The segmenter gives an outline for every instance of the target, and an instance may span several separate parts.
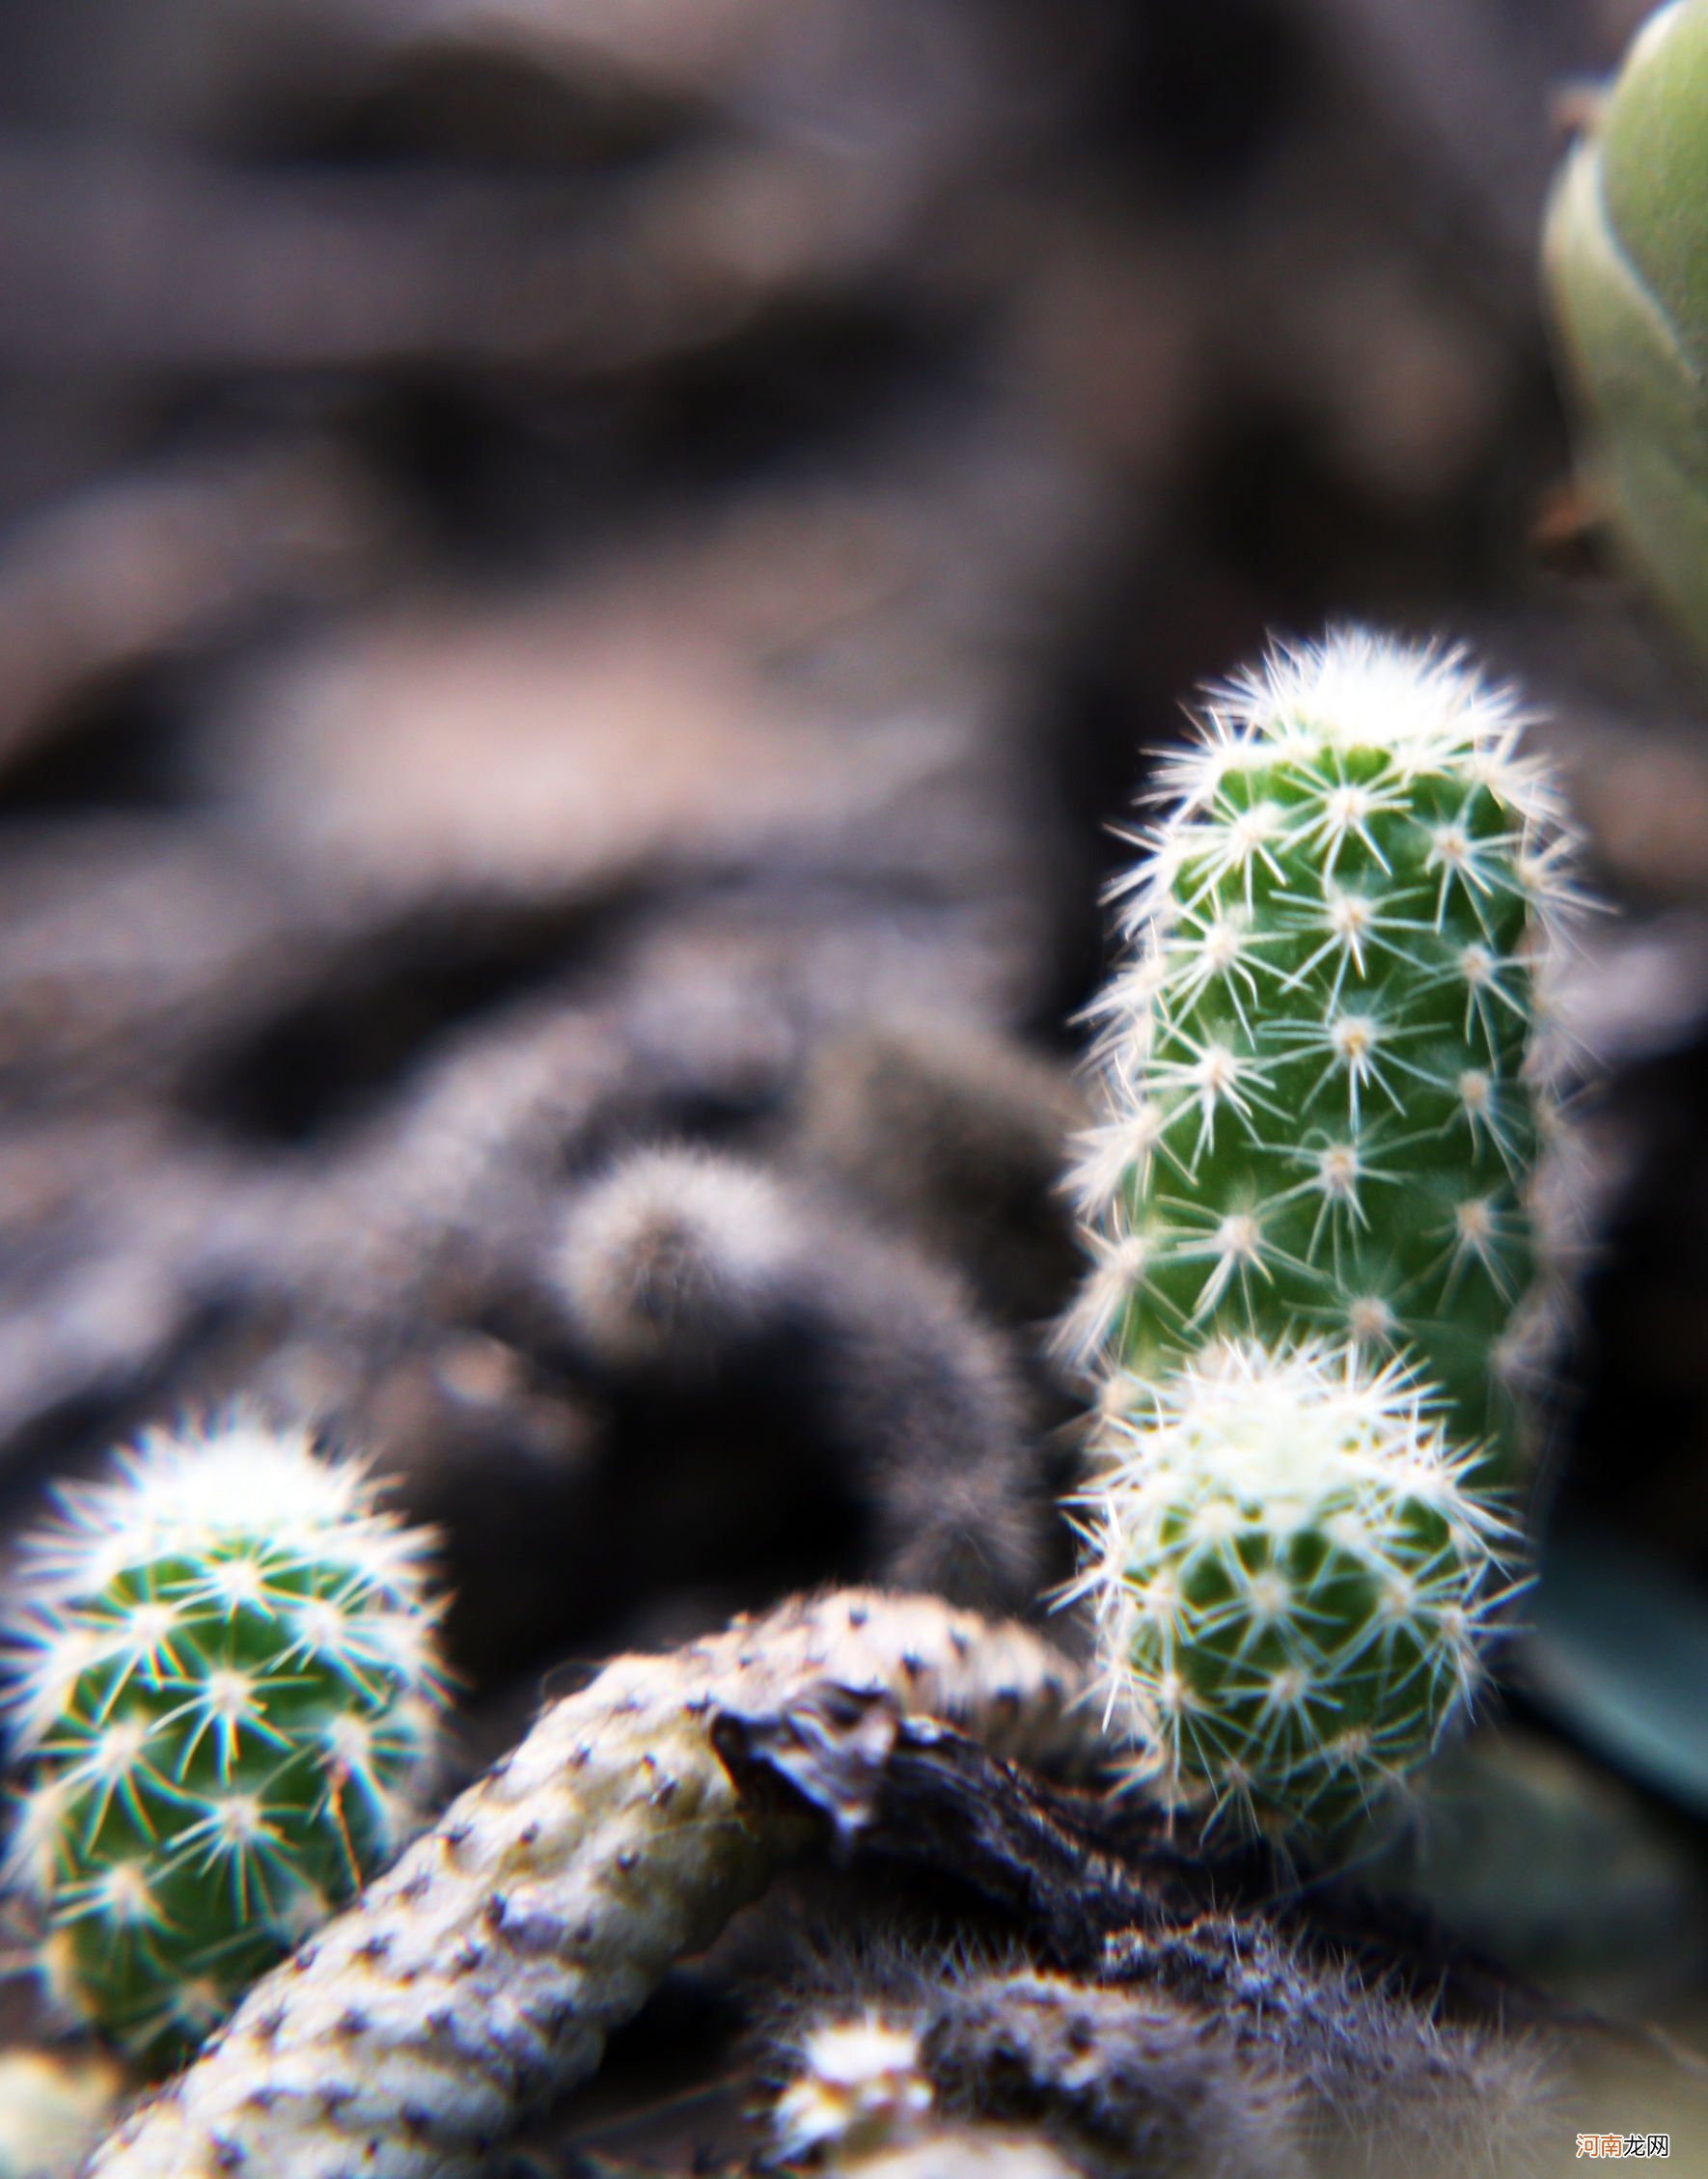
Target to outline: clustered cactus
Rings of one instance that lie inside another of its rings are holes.
[[[1095,1263],[1066,1335],[1106,1417],[1095,1559],[1082,1586],[1101,1607],[1114,1704],[1171,1790],[1274,1827],[1333,1830],[1425,1754],[1473,1689],[1511,1532],[1499,1507],[1524,1471],[1521,1380],[1558,1310],[1558,1278],[1531,1215],[1542,1152],[1557,1122],[1545,983],[1573,894],[1564,814],[1544,766],[1520,753],[1513,702],[1449,654],[1349,631],[1272,657],[1214,699],[1199,740],[1167,766],[1163,790],[1174,800],[1125,892],[1127,959],[1100,1006],[1105,1113],[1078,1179]]]
[[[407,1834],[431,1769],[444,1689],[426,1563],[431,1539],[374,1507],[374,1487],[359,1465],[317,1458],[305,1431],[273,1431],[241,1417],[202,1436],[148,1435],[109,1480],[61,1490],[65,1518],[29,1542],[12,1626],[7,1686],[13,1754],[22,1779],[7,1876],[35,1913],[47,1986],[61,2006],[149,2064],[168,2062],[197,2045],[248,1985],[391,1858]]]
[[[1106,1110],[1080,1179],[1096,1261],[1069,1332],[1103,1418],[1090,1567],[1112,1712],[1126,1729],[1134,1776],[1262,1827],[1334,1833],[1424,1754],[1474,1691],[1515,1538],[1506,1511],[1527,1452],[1517,1383],[1557,1308],[1557,1281],[1534,1213],[1535,1178],[1557,1118],[1544,995],[1552,947],[1573,896],[1564,818],[1544,769],[1518,753],[1515,709],[1459,660],[1353,633],[1288,653],[1217,697],[1201,743],[1174,760],[1124,923],[1130,956],[1102,1006]],[[379,1510],[366,1471],[242,1416],[199,1437],[149,1436],[109,1480],[63,1490],[63,1519],[27,1544],[3,1688],[19,1787],[7,1879],[32,1908],[50,1991],[71,2014],[153,2066],[189,2053],[286,1951],[377,1875],[359,1904],[251,1994],[180,2084],[135,2114],[96,2165],[106,2179],[255,2168],[397,2174],[470,2170],[521,2110],[585,2074],[666,1964],[760,1886],[798,1820],[742,1806],[711,1730],[721,1707],[780,1706],[828,1677],[1036,1754],[1057,1739],[1075,1675],[1037,1639],[923,1600],[852,1593],[790,1607],[670,1658],[621,1659],[562,1705],[384,1876],[422,1805],[445,1695],[425,1536]],[[863,2113],[919,2085],[879,2032],[832,2041],[782,2123],[794,2150],[830,2141],[820,2089],[846,2090],[840,2155],[866,2154]],[[766,1246],[798,1245],[766,1200]],[[727,1303],[741,1321],[764,1265]]]

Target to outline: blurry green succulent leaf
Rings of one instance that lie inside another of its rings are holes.
[[[1699,0],[1678,0],[1650,17],[1635,41],[1602,121],[1604,196],[1613,228],[1698,367],[1708,360],[1708,8]]]
[[[1639,574],[1708,659],[1708,0],[1673,0],[1640,31],[1602,113],[1600,126],[1573,150],[1556,185],[1545,233],[1544,265],[1549,296],[1582,428],[1585,482]]]

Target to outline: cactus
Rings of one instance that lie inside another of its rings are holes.
[[[1451,1454],[1416,1384],[1398,1363],[1370,1372],[1350,1352],[1305,1348],[1278,1358],[1257,1347],[1225,1345],[1150,1391],[1146,1412],[1124,1424],[1131,1448],[1097,1494],[1096,1557],[1082,1585],[1098,1602],[1109,1710],[1124,1724],[1129,1775],[1187,1799],[1207,1794],[1250,1828],[1336,1832],[1425,1756],[1478,1683],[1480,1635],[1502,1595],[1496,1554],[1515,1538],[1465,1484],[1472,1454]]]
[[[1452,654],[1346,631],[1270,659],[1216,697],[1201,739],[1166,767],[1174,808],[1150,834],[1123,923],[1131,955],[1100,1006],[1106,1111],[1078,1179],[1095,1264],[1066,1332],[1073,1354],[1102,1381],[1104,1481],[1090,1495],[1095,1555],[1077,1591],[1097,1601],[1110,1702],[1138,1750],[1131,1773],[1264,1830],[1336,1833],[1427,1754],[1474,1691],[1515,1534],[1494,1508],[1524,1473],[1523,1378],[1558,1314],[1561,1283],[1540,1209],[1544,1148],[1556,1135],[1558,1037],[1548,1026],[1545,983],[1576,897],[1564,814],[1544,767],[1518,753],[1518,708]]]
[[[1624,553],[1703,656],[1708,656],[1708,3],[1679,0],[1654,14],[1640,31],[1596,124],[1569,154],[1555,189],[1545,228],[1543,266],[1565,374],[1582,424],[1585,480],[1594,510],[1609,517]]]
[[[1283,650],[1215,697],[1201,739],[1165,767],[1176,809],[1150,834],[1121,924],[1131,956],[1100,1004],[1106,1111],[1077,1182],[1097,1265],[1067,1331],[1075,1355],[1122,1380],[1154,1381],[1220,1338],[1253,1338],[1275,1351],[1303,1338],[1345,1340],[1372,1358],[1405,1352],[1441,1399],[1441,1420],[1455,1445],[1480,1448],[1478,1474],[1507,1483],[1521,1471],[1520,1413],[1508,1388],[1555,1289],[1536,1249],[1529,1199],[1555,1104],[1545,1071],[1538,976],[1573,896],[1562,811],[1543,766],[1518,755],[1519,710],[1452,654],[1343,630],[1319,647]]]
[[[26,1545],[20,1604],[12,1622],[7,1694],[20,1790],[7,1876],[41,1929],[41,1968],[58,2004],[150,2064],[170,2062],[199,2042],[249,1984],[387,1861],[403,1841],[429,1772],[445,1688],[424,1562],[431,1538],[374,1508],[374,1488],[359,1465],[317,1459],[309,1436],[238,1418],[199,1437],[150,1433],[109,1480],[61,1490],[65,1517]]]

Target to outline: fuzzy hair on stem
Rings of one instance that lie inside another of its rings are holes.
[[[800,2038],[797,2070],[777,2098],[771,2116],[777,2157],[785,2162],[827,2153],[840,2162],[909,2137],[931,2110],[935,2095],[921,2066],[917,2028],[907,2022],[890,2019],[869,2006],[851,2017],[827,2019],[813,2024]]]
[[[659,1368],[682,1377],[714,1369],[731,1347],[756,1337],[774,1318],[791,1291],[804,1245],[798,1211],[782,1183],[765,1169],[700,1148],[651,1145],[628,1154],[592,1184],[569,1198],[553,1250],[553,1285],[573,1326],[595,1357],[617,1371]]]
[[[925,2068],[950,2110],[979,2109],[992,2117],[1048,2115],[1090,2151],[1101,2167],[1174,2173],[1215,2172],[1226,2179],[1307,2179],[1305,2099],[1281,2067],[1243,2053],[1236,2038],[1214,2013],[1159,1991],[1108,1992],[1022,1967],[946,1984],[921,2039]]]
[[[796,2071],[777,2098],[772,2114],[775,2160],[793,2165],[809,2157],[817,2168],[842,2179],[1084,2179],[1084,2165],[1069,2160],[1056,2142],[969,2115],[948,2116],[937,2108],[937,2091],[925,2068],[918,2023],[868,2007],[856,2016],[820,2020],[801,2037]]]
[[[828,2155],[831,2169],[862,2169],[871,2150],[960,2120],[1050,2126],[1071,2154],[1099,2172],[1216,2173],[1220,2179],[1307,2179],[1301,2097],[1278,2072],[1244,2061],[1233,2035],[1208,2014],[1164,1994],[1116,1993],[1039,1972],[1022,1960],[928,1960],[901,1951],[887,1958],[888,1979],[912,1986],[910,1993],[868,1997],[850,2014],[845,1997],[786,2026],[781,2042],[788,2073],[771,2114],[778,2154],[790,2161],[812,2151]]]
[[[888,1228],[913,1236],[937,1260],[953,1263],[999,1320],[1030,1325],[1054,1312],[1077,1266],[1072,1222],[1059,1185],[1067,1141],[1088,1117],[1077,1078],[1061,1061],[1048,1060],[1015,1038],[964,1020],[890,1015],[835,1035],[812,1052],[790,1149],[808,1168],[832,1176]]]
[[[886,1695],[911,1710],[952,1717],[1002,1752],[1048,1758],[1073,1745],[1087,1727],[1068,1716],[1079,1689],[1074,1669],[1036,1637],[922,1598],[848,1590],[792,1602],[671,1655],[620,1657],[580,1693],[550,1706],[519,1747],[454,1803],[439,1822],[345,1913],[256,1989],[197,2063],[127,2119],[89,2167],[100,2179],[229,2179],[233,2172],[289,2172],[292,2179],[450,2179],[471,2171],[521,2116],[593,2072],[610,2030],[633,2015],[673,1959],[703,1945],[813,1827],[796,1812],[743,1805],[714,1747],[711,1724],[722,1708],[773,1709],[825,1682]]]
[[[828,2136],[861,2121],[870,2068],[848,2062],[875,2050],[889,2105],[911,2077],[894,2036],[912,2037],[941,2112],[1042,2124],[1103,2179],[1126,2179],[1136,2169],[1284,2179],[1369,2172],[1392,2147],[1400,2169],[1451,2179],[1466,2171],[1520,2173],[1544,2153],[1560,2108],[1556,2012],[1413,1925],[1395,1925],[1355,1893],[1332,1885],[1297,1894],[1260,1845],[1218,1858],[1187,1823],[1171,1830],[1158,1809],[1032,1779],[939,1724],[811,1697],[779,1719],[744,1718],[738,1777],[782,1787],[822,1812],[850,1843],[854,1868],[906,1878],[909,1897],[931,1901],[945,1884],[980,1899],[1011,1935],[962,1937],[946,1947],[935,1921],[894,1910],[874,1924],[868,1911],[807,1935],[785,1991],[761,2025],[790,2118]]]
[[[770,2028],[785,2077],[775,2114],[781,2144],[787,2148],[805,2119],[819,2139],[870,2143],[872,2110],[850,2082],[849,2050],[882,2052],[881,2110],[930,2110],[940,2119],[1041,2125],[1073,2162],[1106,2179],[1143,2171],[1233,2179],[1312,2179],[1371,2169],[1384,2160],[1427,2178],[1532,2171],[1541,2161],[1561,2096],[1557,2051],[1540,2034],[1437,2018],[1427,2005],[1368,1983],[1330,1954],[1309,1955],[1259,1916],[1207,1913],[1171,1927],[1112,1938],[1098,1972],[1076,1975],[1039,1968],[1017,1948],[949,1952],[898,1939],[837,1958],[833,1990],[827,1962]]]
[[[1464,2172],[1514,2175],[1544,2169],[1551,2128],[1560,2105],[1559,2053],[1545,2035],[1483,2023],[1439,2019],[1428,2005],[1373,1988],[1346,1962],[1309,1953],[1261,1918],[1211,1911],[1176,1927],[1117,1935],[1106,1946],[1102,1978],[1121,1990],[1178,1993],[1229,2026],[1247,2061],[1289,2083],[1303,2099],[1311,2154],[1334,2170],[1366,2171],[1382,2157],[1430,2179],[1451,2179]]]
[[[1037,1589],[1042,1554],[1037,1448],[1028,1430],[1028,1396],[1005,1339],[978,1314],[957,1280],[901,1239],[874,1230],[847,1208],[764,1167],[695,1147],[656,1145],[633,1152],[567,1202],[547,1274],[552,1293],[574,1334],[594,1358],[613,1371],[697,1386],[768,1340],[788,1346],[822,1440],[845,1466],[857,1498],[869,1508],[872,1558],[886,1584],[929,1589],[981,1609],[1024,1609]]]

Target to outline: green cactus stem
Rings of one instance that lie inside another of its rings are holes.
[[[1306,1347],[1280,1359],[1253,1345],[1227,1344],[1175,1372],[1126,1425],[1124,1453],[1091,1495],[1093,1558],[1079,1586],[1097,1606],[1108,1709],[1120,1724],[1131,1779],[1252,1829],[1333,1833],[1378,1801],[1427,1754],[1477,1688],[1484,1630],[1505,1592],[1498,1555],[1517,1539],[1465,1484],[1471,1456],[1451,1453],[1418,1387],[1400,1365],[1362,1368],[1352,1351]]]
[[[1076,1359],[1107,1379],[1117,1411],[1129,1382],[1153,1382],[1219,1338],[1252,1338],[1276,1352],[1302,1339],[1345,1340],[1373,1358],[1403,1353],[1438,1393],[1448,1438],[1481,1451],[1486,1477],[1509,1483],[1520,1473],[1520,1414],[1509,1388],[1556,1304],[1556,1283],[1538,1250],[1529,1198],[1553,1117],[1543,987],[1558,928],[1574,902],[1564,814],[1544,766],[1519,754],[1520,712],[1451,651],[1417,648],[1349,629],[1317,646],[1274,650],[1261,669],[1214,694],[1198,740],[1164,766],[1171,814],[1141,839],[1147,854],[1124,890],[1125,964],[1099,1005],[1105,1114],[1077,1180],[1096,1266],[1066,1333]]]
[[[152,2065],[171,2062],[200,2042],[247,1986],[389,1860],[406,1838],[430,1767],[444,1690],[425,1561],[431,1539],[374,1508],[374,1488],[359,1466],[317,1459],[306,1432],[275,1432],[241,1417],[202,1436],[149,1435],[110,1480],[62,1490],[65,1518],[29,1542],[6,1676],[18,1800],[7,1873],[40,1928],[44,1979],[60,2007]]]

